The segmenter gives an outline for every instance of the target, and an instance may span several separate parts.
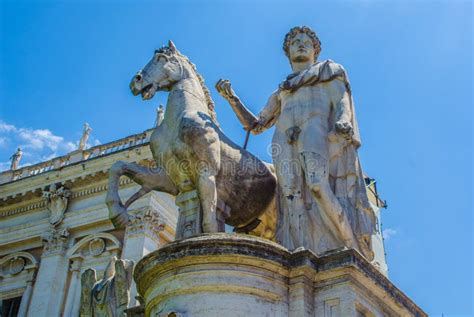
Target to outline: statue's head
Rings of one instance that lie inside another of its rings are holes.
[[[158,90],[169,90],[171,86],[183,76],[183,65],[179,60],[180,54],[171,40],[168,45],[156,50],[152,58],[143,69],[138,72],[132,79],[130,86],[133,95],[141,94],[144,100],[151,99]]]
[[[314,31],[311,28],[304,26],[300,27],[294,27],[286,34],[283,45],[283,49],[286,55],[289,59],[290,63],[297,62],[309,62],[307,61],[315,62],[317,59],[321,50],[321,43],[318,37]]]

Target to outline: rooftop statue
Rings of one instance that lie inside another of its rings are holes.
[[[150,147],[158,168],[153,169],[132,163],[116,162],[109,171],[109,188],[106,200],[109,210],[110,217],[116,226],[123,226],[127,224],[128,218],[127,208],[134,201],[143,195],[153,190],[161,191],[175,196],[196,190],[200,204],[199,219],[195,220],[204,233],[224,231],[218,224],[217,206],[225,203],[228,212],[224,221],[238,230],[249,231],[259,223],[259,217],[268,214],[275,214],[275,200],[276,178],[270,166],[232,142],[219,127],[214,109],[214,104],[201,76],[197,72],[191,61],[177,50],[171,40],[168,45],[156,50],[148,64],[133,77],[130,86],[133,95],[141,95],[143,99],[151,99],[157,91],[165,91],[169,93],[163,120],[160,125],[156,126],[150,138]],[[126,175],[143,187],[124,204],[118,194],[118,183],[121,175]],[[177,228],[177,239],[180,231],[184,228]]]
[[[14,170],[18,169],[23,153],[20,147],[18,147],[17,151],[10,157],[11,161],[11,165],[10,169],[13,170]]]
[[[270,127],[276,126],[272,143],[272,152],[278,183],[280,208],[277,241],[290,249],[301,247],[320,253],[330,250],[344,247],[357,249],[369,259],[373,258],[371,243],[371,236],[375,229],[375,215],[368,201],[357,151],[361,144],[354,108],[353,100],[347,73],[341,65],[330,60],[317,61],[321,48],[321,43],[314,31],[307,27],[294,27],[286,35],[283,46],[284,51],[290,62],[293,73],[289,75],[271,95],[266,105],[257,117],[250,112],[235,93],[228,80],[220,80],[216,85],[218,92],[228,101],[244,128],[257,135]]]
[[[87,144],[90,134],[92,130],[88,123],[84,123],[84,127],[83,134],[80,140],[78,149],[80,150],[84,150]]]

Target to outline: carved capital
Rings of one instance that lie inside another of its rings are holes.
[[[81,265],[82,265],[82,261],[77,259],[78,260],[73,260],[70,265],[70,271],[74,273],[74,272],[79,273],[80,273]]]
[[[51,255],[56,254],[61,254],[65,252],[67,245],[69,234],[68,228],[58,229],[52,228],[50,231],[43,234],[42,239],[44,243],[44,247],[43,256]]]
[[[128,224],[126,230],[126,235],[131,235],[146,234],[151,236],[157,240],[160,231],[164,230],[165,225],[158,213],[154,210],[150,209],[146,209],[130,216]]]

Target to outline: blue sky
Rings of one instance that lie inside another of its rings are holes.
[[[281,47],[284,35],[294,25],[308,25],[315,29],[322,41],[321,59],[329,58],[344,65],[351,80],[363,144],[360,154],[365,172],[378,180],[379,191],[390,207],[382,212],[391,280],[432,316],[470,316],[473,312],[472,135],[472,3],[465,1],[291,1],[285,2],[251,1],[67,1],[11,1],[0,0],[0,170],[6,167],[10,156],[18,145],[24,146],[24,164],[29,164],[73,150],[80,138],[83,122],[89,122],[93,129],[90,145],[103,143],[145,130],[154,124],[155,108],[167,98],[162,93],[147,103],[129,93],[128,84],[133,74],[147,63],[154,50],[172,39],[178,48],[194,62],[206,80],[216,103],[218,119],[225,132],[238,143],[243,143],[244,133],[226,102],[218,96],[213,86],[220,77],[230,78],[235,90],[253,111],[257,112],[290,69]],[[263,159],[271,160],[266,150],[273,134],[271,130],[262,135],[250,137],[249,149]]]

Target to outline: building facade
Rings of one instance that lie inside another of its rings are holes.
[[[108,171],[112,164],[119,160],[153,166],[153,161],[149,146],[149,139],[152,129],[141,133],[85,150],[79,150],[42,163],[0,173],[0,290],[1,316],[79,316],[81,288],[81,274],[88,268],[94,268],[100,277],[113,256],[138,262],[142,257],[174,239],[178,211],[173,197],[163,193],[152,192],[130,205],[132,216],[126,229],[115,229],[109,218],[105,198],[108,187]],[[379,220],[378,230],[373,239],[376,256],[373,264],[384,274],[388,274]],[[124,176],[121,180],[120,194],[124,201],[138,190],[139,186]],[[380,209],[385,206],[378,196],[373,182],[368,181],[369,197],[380,220]],[[130,307],[136,306],[136,286],[132,283]]]

